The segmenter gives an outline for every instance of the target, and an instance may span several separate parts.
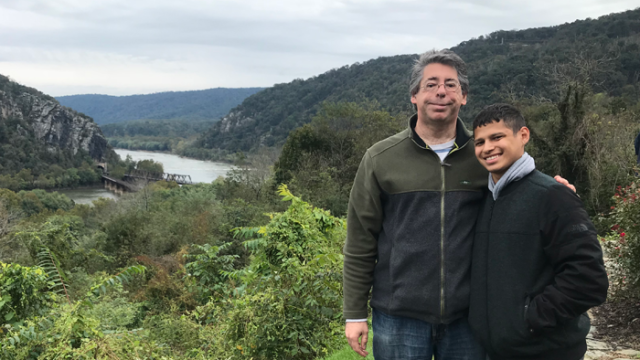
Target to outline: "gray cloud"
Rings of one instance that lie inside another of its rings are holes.
[[[114,0],[89,1],[77,0],[46,1],[40,0],[0,0],[0,73],[54,95],[93,92],[124,94],[217,87],[266,86],[315,75],[336,67],[381,56],[421,52],[428,49],[453,46],[462,41],[498,30],[548,26],[635,8],[638,0],[546,0],[519,2],[500,0],[456,0],[445,2],[428,0],[309,0],[303,2],[292,0],[198,1],[140,0],[136,1]]]

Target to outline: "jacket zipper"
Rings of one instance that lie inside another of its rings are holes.
[[[446,164],[443,159],[441,167],[441,179],[442,183],[441,194],[441,254],[441,288],[440,294],[441,300],[440,305],[441,315],[441,319],[444,318],[445,308],[445,253],[444,249],[445,229],[445,188],[445,172],[444,167]]]
[[[444,318],[445,314],[446,305],[445,300],[445,195],[446,191],[445,180],[446,180],[445,173],[445,166],[452,166],[443,160],[441,163],[441,179],[442,183],[441,194],[441,245],[440,243],[441,251],[441,284],[440,295],[441,299],[440,304],[441,319]],[[464,147],[466,143],[461,147],[459,147],[454,143],[456,147],[450,151],[447,155],[448,156]]]
[[[452,166],[443,160],[441,161],[441,179],[442,183],[441,192],[441,239],[440,243],[441,257],[441,276],[440,299],[441,297],[440,306],[441,319],[444,318],[445,310],[445,248],[444,244],[445,236],[445,192],[446,188],[445,183],[445,173],[444,166]],[[448,156],[457,151],[465,147],[470,140],[460,147],[454,142],[455,148],[450,151],[447,155]],[[411,140],[419,147],[427,150],[431,150],[427,147],[420,146],[413,138]],[[438,155],[432,151],[435,156],[440,160]]]

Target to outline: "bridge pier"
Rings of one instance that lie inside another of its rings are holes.
[[[103,178],[104,188],[106,189],[113,192],[118,195],[122,195],[126,192],[131,191],[135,191],[132,187],[118,180],[103,175],[102,180]]]

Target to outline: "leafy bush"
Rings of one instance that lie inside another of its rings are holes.
[[[230,254],[224,255],[219,253],[226,251],[233,244],[227,243],[221,246],[212,246],[206,243],[204,246],[196,245],[193,246],[196,251],[201,253],[183,255],[192,262],[188,262],[185,266],[188,273],[186,279],[191,281],[196,290],[201,301],[205,302],[210,299],[215,301],[219,301],[223,295],[228,294],[229,288],[226,284],[226,277],[222,272],[229,272],[234,270],[234,263],[239,256]]]
[[[609,276],[613,290],[622,290],[640,296],[640,189],[637,183],[633,183],[625,188],[619,186],[614,197],[615,205],[611,207],[611,213],[605,220],[610,226],[611,230],[603,240],[604,246],[613,266],[609,272]]]
[[[331,216],[328,211],[316,208],[293,196],[283,184],[278,190],[284,201],[292,201],[286,212],[270,214],[271,220],[268,225],[258,228],[244,228],[235,230],[237,235],[254,239],[245,241],[245,245],[252,253],[251,263],[245,269],[225,274],[241,282],[236,295],[226,303],[227,311],[222,320],[227,343],[237,350],[235,355],[242,358],[263,359],[312,359],[336,347],[336,335],[342,331],[341,313],[342,297],[342,280],[341,276],[342,258],[340,254],[345,225],[343,220]]]
[[[100,324],[100,330],[105,331],[110,331],[122,329],[131,329],[138,325],[137,317],[140,309],[141,303],[132,303],[124,296],[128,293],[123,289],[122,284],[118,283],[112,287],[114,290],[99,298],[86,312],[86,316],[99,320]]]
[[[132,266],[115,275],[107,277],[93,286],[83,299],[63,306],[56,312],[46,319],[29,319],[14,326],[5,326],[6,333],[4,337],[0,339],[0,355],[5,359],[122,359],[129,358],[126,354],[140,350],[145,350],[134,334],[125,332],[112,337],[101,330],[101,318],[93,317],[91,312],[99,302],[101,296],[106,295],[109,288],[117,287],[135,275],[143,273],[146,269],[141,266]],[[154,343],[146,349],[157,348]],[[112,345],[117,342],[117,346]]]
[[[49,291],[53,284],[49,279],[45,271],[37,267],[30,268],[15,264],[0,263],[0,324],[15,324],[29,318],[45,315],[50,308],[54,306],[56,299],[55,294]]]

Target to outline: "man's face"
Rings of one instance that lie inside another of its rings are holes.
[[[428,64],[424,69],[419,91],[411,97],[411,102],[417,106],[418,116],[419,120],[429,122],[456,121],[460,107],[466,104],[467,100],[467,94],[463,95],[455,68],[447,65],[436,63]]]
[[[513,130],[505,125],[503,120],[497,122],[493,122],[486,125],[477,127],[474,131],[475,153],[479,161],[493,176],[496,182],[511,166],[515,162],[524,154],[524,148],[529,139],[529,128],[523,127],[514,134]]]

